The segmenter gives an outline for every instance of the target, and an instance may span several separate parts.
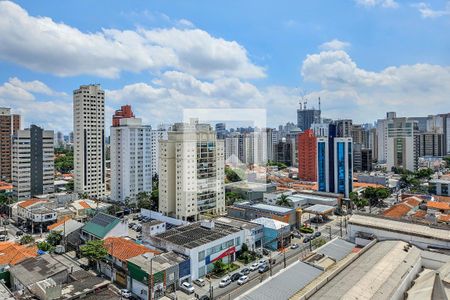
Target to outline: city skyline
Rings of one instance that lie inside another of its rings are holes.
[[[308,100],[308,107],[317,106],[317,97],[321,97],[324,118],[352,118],[355,123],[371,123],[383,117],[387,111],[397,111],[400,116],[424,116],[445,110],[450,90],[450,71],[446,30],[449,26],[450,9],[447,1],[433,1],[422,3],[388,0],[372,1],[356,0],[337,4],[309,3],[292,3],[279,7],[263,2],[241,4],[235,14],[230,14],[236,4],[206,3],[200,9],[177,2],[169,4],[161,2],[146,4],[135,2],[131,4],[98,2],[88,6],[87,2],[67,3],[67,11],[47,1],[37,4],[25,1],[0,1],[1,20],[0,55],[0,106],[12,107],[14,113],[21,114],[24,129],[32,123],[55,131],[70,132],[72,121],[71,93],[80,85],[100,82],[106,93],[105,115],[107,132],[113,112],[122,105],[131,104],[143,119],[143,124],[173,123],[182,120],[182,108],[265,108],[268,112],[268,125],[272,127],[297,120],[295,112],[302,95]],[[84,13],[73,17],[66,12],[78,10]],[[246,17],[251,8],[253,13],[250,18]]]

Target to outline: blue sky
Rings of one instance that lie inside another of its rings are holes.
[[[266,108],[269,126],[295,120],[295,111],[300,93],[314,103],[321,96],[324,115],[334,118],[352,118],[357,122],[372,122],[389,110],[396,110],[401,115],[424,115],[450,111],[450,1],[349,0],[345,1],[66,1],[32,1],[0,2],[0,84],[0,106],[9,106],[24,116],[24,125],[35,123],[53,129],[68,132],[71,128],[71,92],[81,84],[100,83],[107,92],[107,111],[109,115],[122,104],[133,104],[135,114],[151,125],[179,121],[185,108]]]

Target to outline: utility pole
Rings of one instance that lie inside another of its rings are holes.
[[[328,226],[329,232],[329,238],[331,241],[332,238],[331,225]]]
[[[152,265],[153,255],[150,260],[150,272],[148,282],[149,280],[149,289],[148,300],[152,300],[153,298],[153,294],[152,296],[153,290],[153,274]],[[175,292],[176,294],[176,291]]]
[[[344,236],[343,235],[342,220],[342,218],[340,218],[340,237]]]

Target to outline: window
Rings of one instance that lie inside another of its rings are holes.
[[[201,250],[198,254],[198,261],[200,262],[204,260],[205,258],[205,251],[203,250],[202,252]]]

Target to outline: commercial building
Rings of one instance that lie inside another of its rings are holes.
[[[151,192],[152,188],[152,133],[151,126],[142,125],[141,119],[137,118],[127,118],[123,117],[119,120],[115,119],[120,123],[116,126],[112,126],[110,131],[111,135],[111,200],[116,201],[124,202],[127,198],[131,201],[136,199],[136,195],[142,192]]]
[[[416,145],[418,153],[418,156],[422,157],[424,156],[441,157],[446,155],[446,151],[444,143],[444,134],[428,132],[424,132],[426,133],[421,133],[417,134],[416,141],[419,145]]]
[[[11,168],[12,164],[12,156],[11,152],[12,146],[12,138],[20,128],[20,115],[15,114],[11,114],[11,109],[9,108],[0,107],[0,180],[11,181],[12,177],[12,172]]]
[[[201,213],[209,212],[215,214],[221,214],[225,213],[224,164],[224,147],[223,140],[218,140],[215,133],[209,124],[199,124],[196,120],[191,120],[190,124],[176,123],[168,134],[168,140],[160,140],[160,151],[159,162],[160,166],[159,183],[159,210],[166,215],[175,217],[184,220],[197,220]]]
[[[92,197],[103,197],[106,193],[105,176],[106,178],[105,161],[105,134],[104,130],[105,124],[105,93],[98,84],[92,85],[83,85],[78,89],[73,91],[73,100],[74,138],[74,190],[78,193],[86,193]]]
[[[54,135],[53,131],[44,130],[36,125],[31,125],[30,129],[21,130],[17,131],[13,138],[12,163],[13,198],[20,200],[27,199],[35,196],[52,194],[54,191],[54,154],[53,141]]]
[[[318,190],[322,192],[327,192],[343,194],[347,199],[353,188],[353,152],[352,147],[353,145],[351,137],[335,138],[331,132],[329,137],[321,137],[317,139],[317,172]],[[330,133],[331,131],[331,125],[330,126]]]
[[[353,167],[354,171],[359,172],[369,172],[373,170],[372,153],[372,149],[365,148],[364,149],[362,144],[355,144],[354,142],[353,151]]]
[[[306,181],[317,181],[317,168],[316,164],[317,146],[317,140],[312,129],[308,129],[304,132],[298,136],[298,179]]]
[[[440,196],[450,196],[450,180],[434,179],[429,182],[429,192],[432,194]]]
[[[282,222],[287,223],[292,227],[297,227],[300,225],[301,211],[291,208],[273,205],[264,204],[262,203],[252,204],[249,202],[240,202],[236,203],[232,206],[227,207],[229,217],[247,220],[250,221],[258,218],[263,217],[274,219]]]
[[[321,116],[321,112],[320,108],[318,109],[313,108],[311,109],[307,109],[306,106],[306,102],[305,102],[302,107],[302,103],[300,103],[300,109],[297,109],[297,127],[303,131],[304,131],[311,128],[311,124],[316,123],[320,123]]]
[[[334,123],[336,127],[336,137],[352,137],[352,128],[353,130],[352,120],[350,119],[343,119],[339,120],[336,120]]]
[[[318,204],[322,205],[335,206],[340,203],[341,197],[338,195],[327,195],[324,193],[305,192],[303,193],[298,193],[288,196],[288,200],[292,208],[304,208],[309,206]]]
[[[287,166],[292,166],[293,164],[292,145],[291,141],[287,140],[286,138],[282,138],[282,140],[274,145],[274,161],[276,162],[285,164]]]
[[[245,242],[245,231],[242,229],[219,222],[209,221],[201,221],[168,230],[164,233],[150,238],[150,243],[157,248],[175,252],[183,255],[189,257],[191,276],[192,280],[202,277],[211,272],[214,268],[214,262],[220,259],[226,264],[236,259],[236,253],[240,251],[243,243]]]
[[[261,217],[250,221],[253,223],[263,226],[263,234],[262,247],[267,248],[271,250],[276,250],[288,247],[290,243],[291,237],[291,226],[287,223],[276,220],[269,218]]]
[[[249,250],[254,251],[260,248],[262,244],[264,235],[263,229],[263,225],[257,224],[253,222],[245,221],[241,219],[232,218],[228,217],[220,217],[214,219],[214,222],[224,223],[224,224],[238,228],[244,230],[245,239],[244,242],[248,247]]]
[[[272,183],[264,183],[254,182],[241,181],[237,182],[231,183],[225,185],[226,192],[233,192],[239,194],[241,198],[247,201],[259,201],[263,200],[264,194],[267,193],[274,192],[276,189],[276,185]]]

